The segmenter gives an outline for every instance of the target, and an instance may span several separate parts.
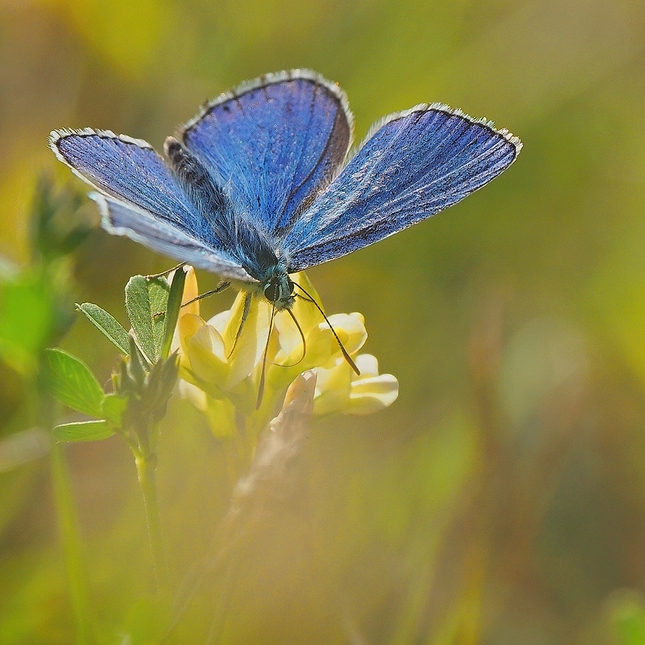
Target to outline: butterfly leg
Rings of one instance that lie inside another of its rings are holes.
[[[224,291],[230,286],[230,282],[226,281],[222,281],[216,288],[203,293],[199,295],[187,302],[182,304],[182,308],[183,307],[210,296],[216,294],[220,293]]]
[[[265,349],[263,355],[261,373],[256,404],[256,409],[260,408],[263,398],[263,393],[265,385],[267,359],[270,339],[273,328],[274,321],[276,310],[274,302],[272,307]]]
[[[177,265],[160,273],[147,275],[144,277],[148,280],[151,280],[163,277],[179,269],[184,266],[187,262],[182,262]]]
[[[247,319],[250,310],[251,302],[253,295],[250,293],[246,293],[245,296],[242,315],[238,329],[234,340],[233,345],[227,357],[229,359],[237,345],[239,339],[241,335],[243,327]]]

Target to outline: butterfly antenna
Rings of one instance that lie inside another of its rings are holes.
[[[278,366],[287,368],[296,366],[304,360],[306,353],[306,341],[304,333],[301,327],[291,309],[285,309],[289,314],[294,322],[299,332],[301,337],[303,350],[301,358],[296,362],[292,364],[275,364]]]
[[[266,344],[263,356],[261,374],[256,405],[256,409],[259,409],[262,402],[265,383],[266,367],[269,344],[274,322],[275,312],[275,303],[273,303],[270,320]]]
[[[250,309],[252,294],[246,292],[244,302],[243,311],[239,326],[231,349],[226,358],[230,358],[234,351],[237,345],[239,339],[241,335],[243,327],[247,319]]]
[[[320,313],[329,327],[338,344],[345,359],[357,375],[360,375],[360,371],[353,360],[350,356],[330,322],[320,305],[316,301],[304,288],[294,281],[294,286],[298,287],[307,297],[308,300],[313,303]]]
[[[230,282],[226,281],[222,281],[215,289],[210,290],[199,295],[187,302],[182,304],[181,306],[184,307],[195,302],[203,299],[212,295],[220,293],[227,289],[230,285]]]

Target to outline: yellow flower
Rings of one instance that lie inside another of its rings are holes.
[[[359,377],[345,359],[334,334],[313,303],[304,298],[297,297],[291,312],[281,311],[275,313],[273,328],[267,345],[272,305],[262,297],[252,296],[244,325],[241,325],[247,294],[240,291],[231,308],[206,321],[199,316],[199,302],[195,301],[182,308],[178,323],[175,346],[180,352],[180,375],[185,381],[181,386],[182,394],[207,414],[216,435],[232,437],[240,412],[246,419],[245,430],[259,431],[273,415],[288,386],[303,371],[312,370],[318,374],[313,413],[323,415],[334,413],[369,414],[389,406],[398,396],[398,381],[390,374],[379,375],[377,359],[369,354],[358,354],[367,338],[363,315],[357,313],[332,315],[328,318],[338,338],[361,372]],[[198,292],[194,270],[190,269],[186,281],[184,303],[193,300]],[[290,276],[319,302],[318,295],[306,276],[302,273]],[[265,372],[261,406],[256,410],[263,368]]]

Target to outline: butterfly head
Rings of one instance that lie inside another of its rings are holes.
[[[268,301],[274,305],[277,310],[290,309],[295,300],[294,291],[294,283],[286,273],[276,273],[261,284],[262,293]]]

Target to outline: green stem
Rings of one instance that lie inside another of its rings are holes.
[[[69,597],[76,628],[77,637],[76,641],[78,645],[89,645],[93,642],[91,614],[87,581],[83,564],[83,551],[78,518],[74,503],[70,478],[64,452],[61,445],[53,443],[51,453],[52,475],[56,510],[58,518],[60,535],[63,550],[64,562],[68,584]]]
[[[157,591],[160,595],[167,595],[168,589],[168,577],[162,537],[155,471],[156,467],[155,459],[141,455],[135,455],[135,460],[139,481],[143,495],[150,545]]]

